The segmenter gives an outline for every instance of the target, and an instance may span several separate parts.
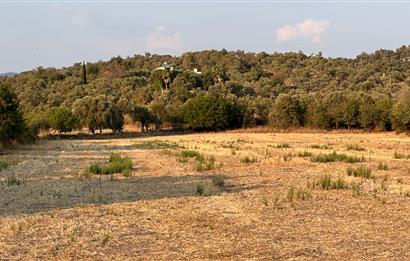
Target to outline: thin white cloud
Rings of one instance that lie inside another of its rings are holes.
[[[166,28],[163,26],[158,26],[155,30],[148,33],[145,38],[146,42],[146,48],[150,51],[180,51],[183,49],[184,45],[181,34],[180,32],[171,33],[167,32]]]
[[[322,34],[326,32],[330,25],[330,22],[322,20],[307,19],[307,20],[301,22],[295,25],[287,25],[282,27],[277,30],[276,34],[276,38],[278,42],[285,42],[297,39],[303,38],[307,38],[311,42],[317,44],[322,43]]]

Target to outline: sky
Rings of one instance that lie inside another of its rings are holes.
[[[382,2],[362,1],[293,1],[289,2],[272,0],[248,1],[185,0],[171,1],[103,1],[93,2],[44,0],[40,1],[10,1],[0,0],[0,72],[20,72],[41,66],[58,68],[82,61],[91,62],[106,60],[118,55],[125,57],[148,52],[152,53],[178,55],[184,52],[214,49],[241,50],[253,52],[264,51],[270,53],[276,52],[299,51],[309,54],[321,52],[324,56],[339,57],[354,57],[363,52],[372,52],[379,49],[394,49],[410,44],[410,1],[386,1]]]

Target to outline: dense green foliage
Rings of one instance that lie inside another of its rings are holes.
[[[330,129],[348,128],[363,128],[369,130],[410,130],[410,100],[408,96],[410,81],[410,46],[404,46],[394,51],[380,50],[370,54],[362,53],[353,59],[341,58],[325,58],[320,55],[306,55],[302,53],[248,53],[241,51],[212,51],[190,52],[177,56],[144,54],[125,58],[115,57],[106,62],[88,63],[77,63],[72,66],[59,69],[42,67],[10,77],[0,77],[0,83],[6,84],[17,94],[23,112],[29,121],[46,128],[47,122],[42,120],[46,114],[40,114],[54,108],[63,107],[71,109],[76,118],[76,127],[88,127],[91,132],[104,128],[110,128],[115,132],[122,131],[123,115],[128,114],[146,130],[154,126],[158,128],[164,126],[181,127],[185,123],[196,130],[221,129],[240,127],[250,127],[269,123],[279,128],[306,127]]]
[[[239,109],[228,100],[224,98],[220,97],[210,96],[198,96],[187,101],[184,105],[182,109],[182,116],[184,120],[189,126],[191,128],[195,130],[222,130],[233,127],[240,126]]]
[[[22,115],[19,109],[19,103],[14,93],[11,92],[9,88],[3,85],[0,85],[0,144],[6,144],[12,141],[21,141],[27,137],[27,131],[25,123]]]

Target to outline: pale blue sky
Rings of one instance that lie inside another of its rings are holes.
[[[410,2],[382,3],[294,3],[227,3],[195,2],[187,3],[124,3],[107,2],[91,3],[38,3],[8,3],[0,1],[0,72],[29,70],[38,66],[51,67],[71,66],[74,62],[105,60],[117,55],[125,56],[137,54],[142,54],[146,51],[157,53],[179,54],[186,51],[213,49],[277,52],[301,50],[307,54],[321,52],[326,56],[339,57],[354,57],[363,51],[370,52],[380,48],[391,49],[410,44]]]

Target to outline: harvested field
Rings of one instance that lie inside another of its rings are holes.
[[[0,156],[0,160],[10,162],[0,173],[0,260],[79,260],[348,260],[410,260],[410,140],[408,136],[389,133],[241,133],[227,132],[139,138],[80,140],[44,140]],[[107,164],[112,152],[132,160],[131,172],[107,175],[97,175],[84,172],[92,164]]]

